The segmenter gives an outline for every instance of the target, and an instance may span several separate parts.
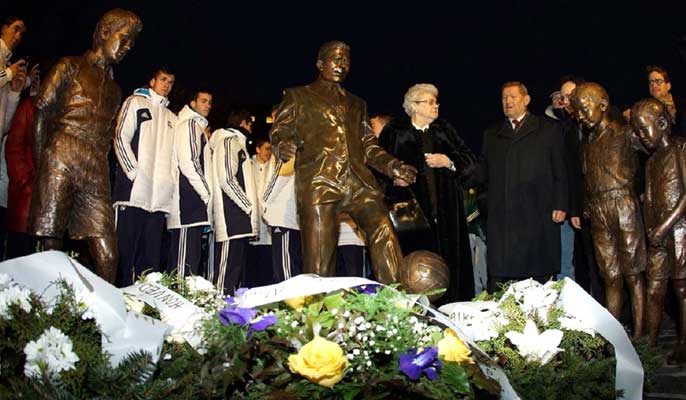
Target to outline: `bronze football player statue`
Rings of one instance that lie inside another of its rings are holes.
[[[621,312],[623,287],[625,282],[629,291],[633,317],[633,337],[641,337],[644,333],[645,309],[645,283],[643,275],[646,263],[646,248],[643,225],[638,198],[633,188],[638,162],[635,147],[640,146],[634,139],[628,126],[623,126],[609,119],[609,96],[602,86],[590,82],[579,85],[572,94],[572,104],[577,118],[586,132],[582,145],[582,169],[585,189],[584,212],[590,219],[590,227],[599,270],[604,280],[607,306],[612,315],[618,320]]]
[[[347,213],[365,233],[375,275],[380,282],[389,283],[400,281],[398,267],[402,254],[385,205],[382,193],[366,163],[386,175],[408,183],[414,182],[416,169],[397,160],[379,146],[369,124],[365,102],[340,86],[350,70],[350,47],[342,42],[327,42],[320,48],[316,65],[319,71],[319,78],[311,84],[286,90],[270,134],[276,156],[285,161],[297,154],[295,166],[295,186],[303,255],[303,268],[305,272],[328,276],[334,276],[340,214]]]
[[[678,301],[678,343],[670,358],[679,363],[686,361],[685,339],[686,335],[686,140],[680,137],[671,136],[671,123],[669,111],[663,103],[653,98],[639,101],[633,106],[631,114],[631,125],[643,145],[651,154],[646,164],[645,173],[645,187],[644,214],[648,237],[647,294],[647,325],[649,342],[655,346],[660,326],[668,280],[671,279]]]
[[[114,80],[111,65],[119,62],[133,46],[136,38],[142,27],[142,21],[130,11],[115,9],[106,13],[99,21],[94,32],[92,49],[81,56],[62,58],[52,69],[45,79],[35,100],[36,108],[34,124],[34,157],[39,170],[31,204],[28,231],[40,238],[45,250],[61,248],[65,230],[74,239],[87,241],[98,274],[112,284],[116,278],[117,250],[107,156],[113,136],[116,114],[121,101],[121,90]]]

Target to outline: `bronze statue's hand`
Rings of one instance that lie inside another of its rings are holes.
[[[553,210],[552,215],[552,220],[557,223],[565,222],[564,221],[566,216],[566,212],[561,210]]]
[[[408,164],[400,163],[395,167],[393,169],[393,177],[400,179],[404,181],[409,184],[415,183],[417,173],[417,169],[413,166]]]
[[[295,156],[297,150],[297,146],[290,140],[286,140],[279,143],[278,148],[278,152],[279,158],[283,161],[287,161]]]

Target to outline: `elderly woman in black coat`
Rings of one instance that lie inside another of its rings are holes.
[[[463,201],[461,182],[475,167],[475,156],[458,135],[455,129],[446,121],[439,118],[438,88],[430,84],[416,84],[407,91],[404,98],[403,107],[408,116],[395,119],[388,123],[380,135],[379,142],[388,152],[404,162],[417,168],[419,172],[416,182],[408,187],[403,186],[403,181],[388,182],[384,185],[388,202],[413,194],[429,222],[431,234],[411,238],[401,237],[401,246],[405,255],[416,250],[429,250],[443,256],[450,270],[450,286],[440,302],[448,302],[471,299],[474,295],[474,282],[469,241]]]

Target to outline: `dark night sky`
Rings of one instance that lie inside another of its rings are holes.
[[[316,77],[316,52],[322,41],[342,39],[352,46],[352,69],[345,87],[367,100],[370,110],[384,110],[400,115],[403,94],[412,83],[433,82],[440,90],[441,116],[451,121],[475,150],[480,146],[481,133],[488,124],[502,117],[499,86],[507,80],[520,80],[529,87],[533,100],[531,109],[539,114],[547,106],[549,93],[557,89],[560,75],[577,74],[605,85],[616,105],[628,104],[648,94],[644,69],[647,64],[662,64],[672,73],[673,93],[686,96],[686,60],[678,50],[686,51],[686,2],[581,1],[502,1],[456,2],[450,7],[433,2],[417,1],[400,6],[400,2],[385,4],[340,2],[330,7],[324,3],[275,5],[262,1],[227,2],[87,1],[63,0],[49,4],[15,1],[15,6],[0,5],[0,15],[15,14],[26,18],[30,29],[16,54],[53,57],[80,54],[89,46],[95,22],[107,10],[117,6],[130,9],[142,17],[145,26],[133,50],[114,71],[126,95],[146,82],[151,69],[160,64],[170,65],[177,73],[177,91],[204,83],[214,90],[218,111],[230,104],[263,105],[267,107],[279,101],[283,88],[310,82]]]

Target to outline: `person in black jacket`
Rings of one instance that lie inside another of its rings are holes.
[[[471,299],[474,295],[474,282],[470,248],[463,200],[462,179],[473,172],[476,159],[473,153],[464,143],[450,123],[438,118],[438,91],[433,84],[418,84],[411,87],[405,95],[403,106],[408,116],[391,120],[380,134],[379,142],[388,152],[407,164],[414,166],[419,171],[416,182],[408,186],[429,221],[432,234],[424,237],[401,238],[401,245],[404,255],[416,250],[427,250],[435,252],[444,258],[450,270],[450,286],[441,301],[446,302]],[[387,183],[385,193],[388,198],[398,197],[399,192],[409,192],[397,179],[393,185]]]
[[[561,130],[558,122],[531,114],[527,110],[530,99],[526,88],[521,82],[506,82],[502,88],[502,105],[506,119],[491,126],[484,133],[481,158],[477,180],[488,187],[488,215],[487,230],[488,244],[487,265],[489,277],[489,291],[495,291],[500,284],[513,280],[533,278],[542,283],[552,278],[560,272],[560,230],[558,224],[564,221],[569,207],[568,171]]]

